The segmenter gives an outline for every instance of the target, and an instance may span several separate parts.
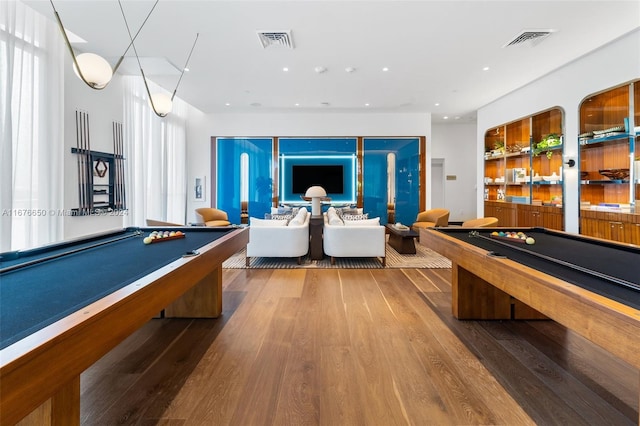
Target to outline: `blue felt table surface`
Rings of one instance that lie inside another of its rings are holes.
[[[143,238],[149,234],[149,229],[137,234],[137,227],[94,239],[44,250],[33,250],[16,259],[5,255],[0,263],[0,269],[60,252],[73,250],[83,245],[100,243],[124,236],[129,237],[120,240],[7,272],[0,274],[0,345],[1,349],[133,282],[180,258],[189,251],[197,249],[226,234],[203,228],[184,228],[185,238],[150,244],[143,244]]]

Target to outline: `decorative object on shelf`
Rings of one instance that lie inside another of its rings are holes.
[[[623,180],[629,177],[629,169],[625,169],[621,168],[622,169],[603,169],[599,170],[599,173],[609,179],[614,180]]]
[[[612,127],[602,130],[594,130],[593,133],[593,137],[596,138],[602,138],[616,135],[620,135],[624,133],[625,127],[624,125],[619,125],[621,126],[616,126]]]
[[[126,54],[136,38],[144,26],[159,1],[157,0],[154,4],[147,16],[138,30],[135,36],[131,37],[131,41],[123,54],[112,69],[109,63],[102,57],[93,53],[83,53],[77,56],[75,54],[61,20],[52,0],[50,0],[59,28],[63,36],[65,43],[71,54],[73,60],[75,73],[83,82],[93,89],[100,90],[105,88],[109,83],[121,64]]]
[[[497,199],[500,200],[504,200],[505,198],[505,193],[503,189],[498,189],[497,192]]]
[[[174,90],[170,97],[164,93],[156,93],[152,95],[149,88],[136,48],[134,42],[135,37],[132,36],[123,8],[120,0],[118,0],[127,31],[129,35],[134,52],[143,80],[149,99],[152,109],[156,115],[162,118],[172,111],[172,103],[184,74],[188,69],[188,64],[198,39],[200,33],[197,33],[193,44]]]
[[[555,182],[561,180],[561,177],[556,174],[556,172],[553,172],[552,175],[547,176],[543,176],[543,181],[550,182]]]
[[[326,197],[327,194],[324,188],[320,186],[312,186],[308,188],[304,197],[311,198],[312,204],[312,216],[320,216],[321,214],[320,203],[321,199]]]
[[[101,158],[99,158],[95,163],[94,171],[95,175],[96,176],[100,177],[104,177],[106,174],[108,170],[108,166],[106,162]]]
[[[562,145],[562,136],[555,133],[551,133],[544,138],[536,144],[534,151],[534,155],[538,155],[544,152],[549,160],[553,154],[552,148],[554,148]]]

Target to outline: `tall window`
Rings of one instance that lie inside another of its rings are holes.
[[[124,140],[125,160],[128,165],[126,178],[127,204],[130,214],[125,217],[126,225],[144,225],[147,218],[177,223],[186,223],[186,208],[185,201],[187,197],[186,156],[186,123],[187,108],[185,103],[177,98],[174,101],[172,113],[161,119],[154,114],[149,104],[142,79],[137,76],[123,77],[124,89]]]
[[[42,245],[62,238],[63,202],[63,146],[62,127],[64,107],[62,94],[64,63],[64,46],[56,24],[19,2],[15,1],[1,1],[0,6],[0,228],[0,252]]]

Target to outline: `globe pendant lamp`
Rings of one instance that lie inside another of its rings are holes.
[[[172,109],[172,103],[184,74],[187,69],[189,61],[193,52],[199,36],[199,33],[197,33],[193,44],[174,90],[171,97],[163,93],[151,94],[148,83],[141,64],[134,41],[135,37],[132,37],[124,11],[120,0],[118,0],[123,18],[128,32],[131,39],[131,45],[133,48],[148,96],[150,104],[154,113],[158,116],[162,118],[169,114]]]
[[[157,115],[164,117],[172,111],[172,106],[173,102],[171,97],[164,93],[155,93],[149,96],[149,102],[152,108]]]
[[[93,89],[100,90],[105,88],[110,82],[113,76],[121,64],[127,52],[142,29],[156,6],[159,0],[156,1],[134,37],[130,36],[131,42],[113,69],[109,63],[102,57],[94,53],[83,53],[76,56],[67,35],[59,15],[52,0],[50,1],[59,27],[73,60],[75,74],[86,84]]]

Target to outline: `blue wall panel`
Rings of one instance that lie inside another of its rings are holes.
[[[240,167],[240,156],[244,153],[249,154],[249,187],[248,208],[250,216],[259,217],[264,217],[264,214],[270,212],[273,180],[271,175],[273,140],[269,138],[217,138],[217,199],[216,206],[228,213],[230,221],[236,224],[240,223]]]
[[[411,225],[415,220],[419,207],[419,138],[364,138],[363,182],[363,207],[365,212],[369,212],[369,217],[379,216],[382,223],[387,223],[387,206],[388,202],[387,175],[387,156],[390,152],[396,155],[395,177],[395,200],[391,200],[395,205],[395,221]]]

